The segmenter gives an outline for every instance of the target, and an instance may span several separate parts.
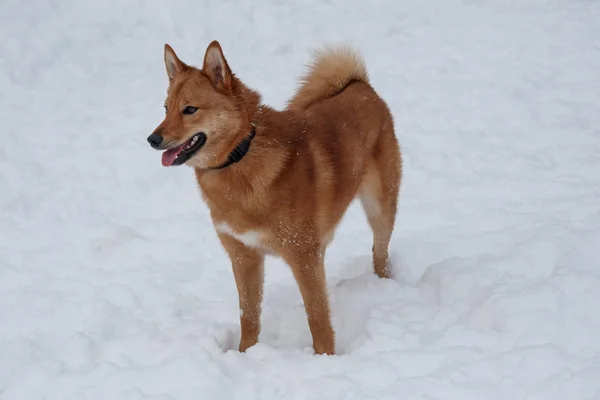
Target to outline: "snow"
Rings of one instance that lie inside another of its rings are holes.
[[[600,26],[600,2],[551,0],[387,2],[381,1],[235,2],[228,0],[191,2],[4,0],[0,6],[0,114],[1,125],[0,167],[0,400],[149,399],[510,399],[569,400],[600,399]],[[161,120],[167,81],[161,51],[166,41],[184,61],[199,65],[208,42],[218,38],[235,73],[278,109],[290,97],[314,47],[327,42],[348,41],[364,54],[373,84],[392,108],[406,164],[397,223],[391,246],[393,280],[376,279],[370,265],[371,234],[359,205],[351,205],[325,258],[339,356],[315,356],[300,295],[289,270],[278,259],[268,258],[260,343],[243,355],[236,351],[239,338],[239,313],[234,278],[188,167],[164,168],[145,140]]]

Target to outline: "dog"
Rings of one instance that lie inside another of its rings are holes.
[[[261,103],[261,94],[247,86],[232,72],[218,41],[212,41],[207,48],[201,69],[185,64],[167,43],[164,49],[164,60],[169,81],[164,120],[147,139],[152,148],[162,150],[163,166],[187,165],[193,168],[204,201],[209,207],[212,220],[220,241],[231,261],[239,298],[241,333],[239,351],[243,352],[258,342],[264,276],[263,267],[266,254],[281,257],[291,268],[302,297],[316,354],[335,355],[335,335],[331,323],[324,260],[326,250],[342,217],[353,200],[359,197],[373,233],[373,270],[380,278],[388,278],[388,248],[395,222],[402,171],[402,158],[392,116],[386,103],[371,86],[363,59],[348,46],[329,47],[317,51],[295,94],[281,112]]]

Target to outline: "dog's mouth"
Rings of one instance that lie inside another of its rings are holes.
[[[207,138],[205,133],[199,132],[181,145],[177,147],[164,151],[162,155],[162,162],[163,166],[181,165],[190,159],[205,143]]]

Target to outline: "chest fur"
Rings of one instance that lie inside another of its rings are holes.
[[[246,246],[252,248],[260,248],[264,247],[265,241],[264,234],[257,230],[247,229],[249,230],[236,230],[226,222],[221,221],[215,223],[215,228],[218,233],[222,234],[226,234],[236,239],[242,243]]]

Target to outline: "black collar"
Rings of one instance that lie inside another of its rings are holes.
[[[250,134],[243,139],[233,150],[229,155],[226,161],[220,165],[216,167],[211,167],[211,169],[222,169],[227,167],[235,163],[240,161],[247,153],[249,149],[252,140],[256,134],[256,127],[254,123],[252,123],[252,128]]]

